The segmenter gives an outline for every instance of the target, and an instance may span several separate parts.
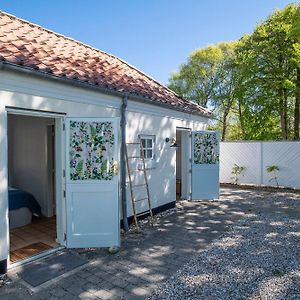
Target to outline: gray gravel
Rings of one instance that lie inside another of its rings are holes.
[[[202,250],[199,254],[173,276],[148,299],[269,299],[300,299],[300,195],[289,193],[284,195],[272,193],[264,196],[265,203],[272,206],[271,210],[256,213],[252,212],[233,226],[231,230],[224,236],[210,245],[206,250]],[[279,207],[286,212],[282,214],[276,214]]]
[[[153,219],[149,216],[143,219],[138,220],[139,231],[140,230],[141,231],[146,228],[147,228],[148,225],[156,226],[158,224],[156,224],[159,219],[166,217],[175,213],[183,209],[184,204],[188,201],[184,200],[180,202],[182,203],[177,203],[175,207],[159,213],[154,216],[153,215]],[[136,233],[137,229],[134,223],[134,221],[129,227],[127,234]]]
[[[11,281],[7,276],[8,275],[0,275],[0,288],[3,286],[8,285],[12,282]]]

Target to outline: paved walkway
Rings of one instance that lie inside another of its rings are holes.
[[[0,300],[9,299],[109,299],[144,299],[148,296],[165,280],[171,276],[199,251],[209,245],[211,241],[223,234],[229,227],[249,211],[257,211],[271,208],[264,206],[263,200],[264,192],[223,189],[220,201],[212,202],[185,202],[173,213],[160,218],[154,228],[146,226],[142,234],[130,234],[123,238],[121,251],[114,255],[109,254],[104,250],[82,250],[77,252],[89,260],[88,264],[74,273],[64,278],[60,278],[49,286],[43,288],[39,291],[34,293],[24,286],[19,279],[8,286],[0,288]]]

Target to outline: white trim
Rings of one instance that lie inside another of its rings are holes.
[[[8,195],[8,150],[7,127],[7,112],[3,104],[3,107],[0,102],[0,148],[1,146],[0,153],[0,164],[2,169],[0,173],[0,188],[1,198],[2,202],[0,206],[0,224],[1,222],[0,231],[0,260],[4,260],[9,258],[9,247],[10,243],[9,228],[9,218]]]
[[[66,239],[65,241],[67,223],[66,216],[66,200],[64,197],[64,192],[66,189],[66,183],[65,179],[63,175],[65,168],[66,164],[65,163],[65,130],[64,131],[65,117],[61,118],[57,118],[55,122],[55,174],[56,174],[55,178],[55,182],[56,196],[55,195],[56,203],[56,217],[57,229],[56,227],[57,235],[57,239],[59,244],[66,246]],[[59,198],[62,201],[58,201]]]
[[[190,128],[180,127],[176,127],[176,130],[179,131],[190,132],[190,134],[192,129]]]
[[[155,135],[147,134],[139,134],[139,139],[140,141],[145,140],[151,140],[152,142],[152,146],[151,148],[142,146],[144,151],[151,150],[152,152],[152,156],[150,157],[145,157],[148,156],[144,154],[144,159],[148,161],[154,160],[156,156],[156,149],[155,151],[156,145],[156,137]]]
[[[64,117],[64,114],[58,114],[60,113],[42,111],[26,109],[15,108],[11,107],[7,107],[6,110],[8,114],[20,115],[25,116],[41,117],[50,118],[60,118]]]
[[[58,251],[65,249],[65,247],[63,246],[58,246],[53,248],[42,252],[24,259],[18,261],[14,263],[9,263],[8,266],[8,270],[11,270],[16,268],[22,266],[26,265],[32,262],[49,256]]]

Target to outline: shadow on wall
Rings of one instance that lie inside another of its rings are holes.
[[[164,139],[168,138],[176,137],[176,122],[172,119],[130,112],[127,112],[127,142],[139,142],[139,135],[155,135],[155,157],[151,163],[150,161],[150,167],[147,171],[151,201],[153,208],[176,200],[175,178],[176,152],[176,148],[171,148],[170,143],[166,143]],[[144,183],[143,171],[133,173],[133,180],[135,184],[140,184]],[[148,206],[146,200],[137,203],[137,211],[140,212],[147,210]],[[146,189],[142,187],[138,190],[136,189],[137,198],[144,198],[146,195]],[[129,202],[128,209],[129,215],[132,215],[131,198],[128,187],[127,192]],[[137,169],[141,161],[137,159],[131,162],[131,169]],[[128,176],[126,181],[129,182]]]
[[[139,113],[127,112],[127,141],[133,142],[137,140],[139,134],[151,134],[156,136],[155,155],[155,163],[156,167],[148,171],[149,185],[152,198],[153,208],[169,202],[175,201],[176,197],[175,174],[176,166],[176,148],[171,148],[165,141],[166,137],[172,138],[176,137],[176,126],[190,126],[188,121],[183,122],[164,117],[163,118]],[[68,116],[81,117],[87,116],[112,117],[119,116],[119,110],[109,107],[105,108],[101,107],[95,110],[95,105],[84,105],[84,111],[82,104],[68,101],[63,101],[57,98],[55,99],[44,98],[40,96],[34,96],[23,94],[3,92],[5,101],[11,106],[48,111],[59,112],[68,112]],[[67,94],[69,90],[65,86],[43,80],[36,80],[39,82],[47,84],[48,92],[51,87],[54,89]],[[74,94],[78,91],[77,100],[81,92],[93,97],[99,93],[88,91],[84,89],[74,87],[72,90]],[[145,202],[141,202],[138,211],[142,211],[147,207]],[[127,205],[130,212],[131,210],[131,205]],[[113,98],[117,101],[121,103],[120,99]],[[62,90],[58,89],[61,85]]]

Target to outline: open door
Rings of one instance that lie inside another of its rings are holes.
[[[212,131],[193,131],[192,134],[192,200],[197,200],[212,199],[219,198],[219,133]]]
[[[100,118],[66,118],[66,150],[67,154],[66,165],[66,200],[67,222],[67,248],[102,247],[119,246],[120,242],[119,221],[118,176],[117,174],[118,158],[118,120],[115,118],[106,119]]]

